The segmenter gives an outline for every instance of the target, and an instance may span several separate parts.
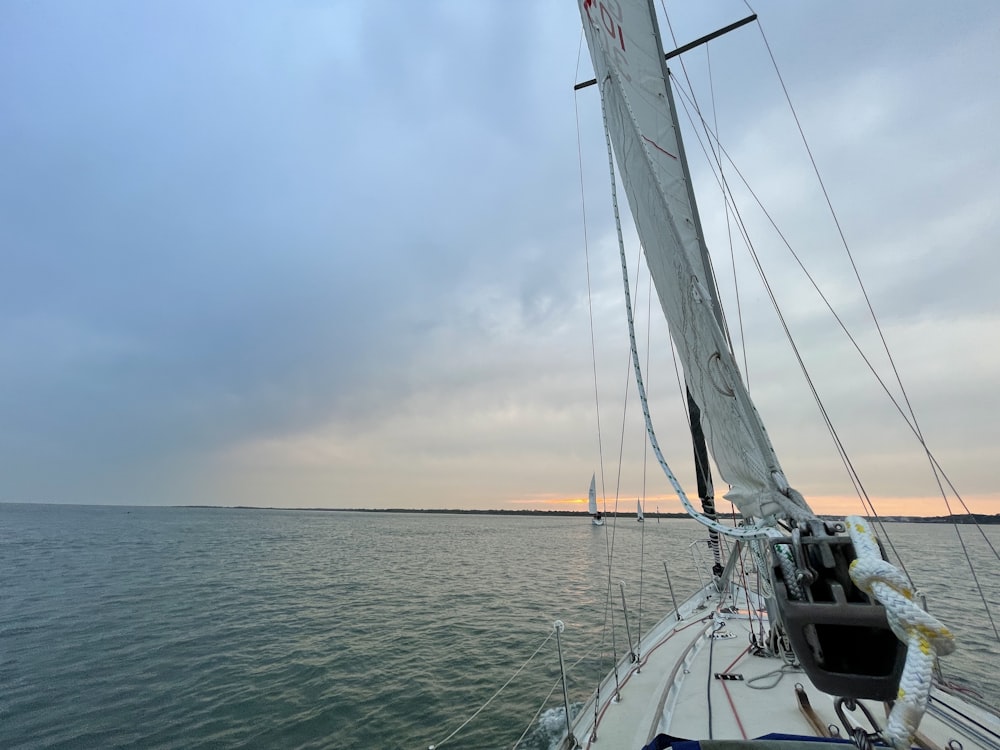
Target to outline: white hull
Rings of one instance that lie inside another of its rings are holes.
[[[767,632],[767,615],[758,597],[736,585],[722,598],[712,583],[680,606],[681,620],[672,612],[641,639],[638,665],[626,653],[617,666],[620,700],[616,700],[614,671],[601,682],[599,703],[594,695],[574,716],[571,730],[580,747],[639,750],[660,733],[686,739],[743,740],[774,733],[819,737],[826,726],[836,726],[842,739],[850,735],[835,711],[834,699],[813,687],[803,672],[785,665],[781,658],[753,656],[749,649],[750,632],[759,632],[761,617]],[[935,689],[918,738],[928,748],[946,749],[956,739],[964,750],[998,750],[1000,746],[1000,719],[954,695]],[[813,725],[798,704],[796,685],[801,685],[817,718]],[[886,708],[873,701],[863,701],[882,728],[885,724]],[[845,714],[853,724],[868,727],[860,710]],[[566,737],[560,748],[571,748],[573,743]],[[752,614],[747,608],[747,601],[755,602]],[[719,674],[733,675],[732,679],[718,679]]]

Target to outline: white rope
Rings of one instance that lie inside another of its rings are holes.
[[[897,699],[887,720],[885,738],[898,750],[908,749],[927,706],[936,656],[950,653],[955,649],[954,637],[944,625],[917,605],[914,591],[905,575],[897,568],[883,559],[875,536],[866,520],[857,516],[850,516],[845,520],[857,557],[850,565],[850,577],[860,589],[873,596],[885,606],[890,627],[898,638],[907,645],[907,656],[899,686]]]

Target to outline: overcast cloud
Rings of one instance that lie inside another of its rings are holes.
[[[582,494],[603,453],[608,478],[615,476],[627,347],[596,90],[579,93],[603,440],[598,445],[573,82],[592,75],[586,50],[579,72],[580,17],[573,2],[347,2],[7,2],[0,11],[0,501],[360,507],[533,507]],[[1000,512],[993,458],[999,454],[996,284],[1000,262],[1000,146],[1000,5],[981,0],[943,8],[929,2],[761,4],[756,7],[931,446],[976,511]],[[722,141],[867,348],[885,366],[810,169],[784,105],[755,28],[747,27],[711,45],[712,72]],[[862,369],[856,379],[843,368],[851,356],[776,240],[758,248],[843,434],[880,498],[931,496],[925,464],[907,464],[890,444],[905,434]],[[850,492],[804,386],[788,385],[794,366],[760,289],[741,287],[751,387],[790,479],[809,495],[832,499]],[[673,24],[680,44],[747,14],[745,5],[719,2],[679,14]],[[732,290],[724,211],[708,199],[702,211],[724,294]],[[655,418],[682,477],[690,459],[677,408],[664,402]],[[669,389],[675,375],[659,322],[649,376]],[[638,464],[630,458],[623,493],[639,492]],[[686,57],[693,79],[705,79],[704,52]],[[649,471],[649,494],[667,494],[663,478]],[[696,165],[695,182],[711,192],[711,173]],[[630,426],[626,445],[641,452],[642,435]]]

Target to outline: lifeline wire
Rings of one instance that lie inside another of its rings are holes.
[[[450,734],[438,743],[429,745],[429,750],[434,750],[453,738],[457,734],[487,707],[524,669],[534,658],[553,635],[555,631],[551,631],[533,653],[495,693],[478,709]]]

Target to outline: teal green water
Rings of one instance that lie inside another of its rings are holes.
[[[564,651],[572,669],[571,700],[582,701],[610,663],[597,647],[613,645],[603,627],[609,547],[614,546],[615,646],[621,654],[625,640],[617,582],[625,579],[633,638],[670,608],[662,561],[668,560],[678,597],[697,588],[689,545],[703,535],[692,521],[622,521],[597,530],[580,518],[304,512],[213,509],[0,505],[0,746],[10,748],[426,747],[445,738],[483,704],[545,640],[555,619],[565,620]],[[950,526],[892,525],[893,538],[935,610],[958,631],[963,647],[944,664],[949,674],[961,673],[995,705],[1000,697],[996,643]],[[558,675],[555,645],[551,639],[509,687],[445,747],[510,747],[528,730],[522,748],[547,748],[558,728],[555,710],[534,716]],[[1000,601],[998,577],[982,575],[988,599]],[[997,527],[987,530],[995,546],[1000,540]],[[969,536],[974,555],[986,548]]]

